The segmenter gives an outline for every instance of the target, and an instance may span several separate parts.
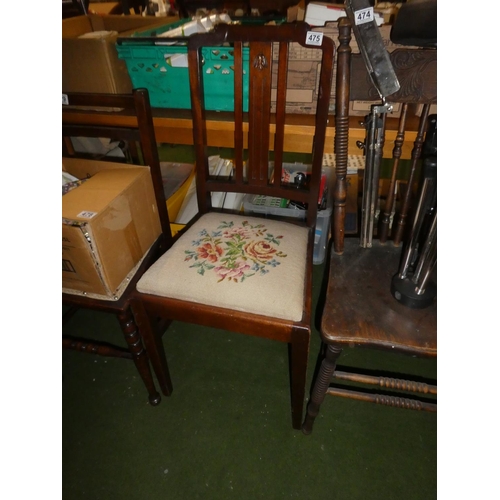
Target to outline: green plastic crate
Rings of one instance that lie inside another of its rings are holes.
[[[174,23],[139,32],[128,38],[119,38],[116,46],[119,58],[124,60],[134,88],[148,88],[152,107],[163,108],[190,109],[191,105],[186,42],[178,38],[175,44],[165,45],[172,39],[156,37],[160,34],[178,27],[190,20],[183,20]],[[232,47],[203,47],[202,52],[204,68],[203,80],[205,104],[206,109],[220,111],[234,111],[234,77]],[[243,48],[243,110],[248,111],[249,62],[248,49]]]

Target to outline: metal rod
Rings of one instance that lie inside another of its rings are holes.
[[[372,204],[371,198],[372,192],[375,150],[376,124],[376,117],[374,109],[376,107],[372,105],[372,110],[367,120],[367,137],[365,149],[366,155],[363,183],[363,193],[361,219],[361,227],[360,246],[364,248],[371,246],[370,228],[371,216],[370,208]]]
[[[405,247],[401,261],[399,272],[399,277],[402,279],[406,278],[408,272],[414,256],[417,250],[417,245],[418,237],[424,221],[426,200],[428,195],[431,191],[431,181],[428,179],[424,179],[421,194],[419,198],[417,207],[415,212],[413,224],[411,230],[406,247]]]
[[[436,212],[430,230],[420,255],[415,272],[411,280],[417,285],[415,291],[419,296],[425,292],[425,287],[428,281],[432,271],[437,261],[437,214]]]

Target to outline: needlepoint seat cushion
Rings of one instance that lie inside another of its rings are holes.
[[[301,320],[304,306],[304,285],[308,235],[307,228],[284,222],[247,216],[215,213],[204,214],[142,277],[136,286],[139,292],[295,321]]]

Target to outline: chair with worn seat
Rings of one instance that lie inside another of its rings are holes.
[[[138,89],[129,95],[76,93],[65,93],[67,101],[63,106],[63,121],[62,125],[63,145],[63,156],[73,157],[78,156],[72,148],[71,137],[85,137],[119,139],[130,145],[130,151],[138,152],[136,146],[140,145],[143,164],[149,166],[160,223],[161,233],[148,251],[143,255],[130,273],[110,297],[63,288],[62,298],[66,308],[63,318],[63,325],[81,308],[111,313],[116,315],[125,339],[125,346],[114,345],[97,338],[75,338],[63,334],[63,348],[105,356],[110,356],[133,360],[147,390],[149,403],[154,406],[160,402],[161,397],[155,386],[148,357],[130,307],[131,296],[137,282],[147,268],[171,245],[172,239],[162,180],[148,91],[144,89]],[[123,112],[127,113],[127,126],[111,126],[101,125],[94,115],[97,110],[118,116]],[[85,125],[73,125],[70,119],[64,120],[73,113],[85,114]],[[168,374],[164,375],[163,394],[169,396],[172,388]],[[135,240],[131,234],[131,244]]]
[[[389,55],[402,88],[386,99],[389,104],[401,103],[400,118],[383,117],[381,130],[377,139],[384,158],[392,160],[388,192],[379,203],[373,202],[378,218],[373,223],[370,239],[364,241],[362,235],[363,223],[358,234],[348,235],[345,230],[348,155],[349,151],[349,128],[354,122],[348,115],[349,100],[378,100],[377,92],[371,82],[360,54],[351,54],[351,23],[346,17],[339,21],[339,38],[336,107],[336,184],[334,192],[334,214],[332,218],[332,237],[329,264],[325,271],[325,296],[322,305],[320,327],[322,345],[319,359],[321,363],[314,380],[302,429],[305,434],[311,434],[314,422],[328,395],[344,397],[402,408],[431,411],[437,411],[437,387],[434,381],[387,372],[371,370],[367,367],[345,368],[336,365],[344,348],[362,348],[379,349],[419,357],[437,357],[437,301],[435,297],[423,303],[403,302],[391,285],[399,278],[399,270],[408,245],[422,182],[422,154],[427,143],[436,137],[431,130],[429,118],[430,106],[436,102],[436,69],[437,51],[433,49],[400,48]],[[399,178],[404,152],[409,150],[409,175],[406,180]],[[368,156],[373,143],[361,144]],[[417,105],[421,106],[420,116],[411,115]],[[412,147],[407,137],[411,135],[414,139]],[[436,267],[429,266],[432,278]],[[396,197],[396,185],[401,189]],[[376,182],[375,189],[379,193],[379,186]],[[394,142],[387,141],[390,134]],[[365,122],[374,119],[372,114]]]
[[[132,306],[160,383],[167,364],[160,334],[154,323],[157,316],[287,343],[290,347],[292,427],[299,430],[302,418],[311,326],[311,287],[314,239],[334,58],[333,40],[325,38],[319,46],[307,45],[308,24],[298,23],[275,26],[250,26],[220,25],[211,33],[190,36],[188,44],[188,53],[194,140],[196,151],[196,187],[198,212],[189,227],[170,249],[146,272],[137,285],[137,293]],[[312,116],[315,132],[310,148],[310,170],[295,176],[301,182],[289,182],[284,157],[287,121],[286,100],[289,81],[287,67],[289,50],[292,44],[318,51],[321,63],[320,88],[316,114]],[[227,177],[210,175],[207,154],[206,108],[202,91],[204,83],[215,70],[231,79],[228,92],[234,91],[234,169]],[[223,210],[211,206],[212,192],[261,195],[280,200],[291,200],[303,206],[301,218],[283,218]],[[227,50],[231,53],[213,62],[213,57]]]

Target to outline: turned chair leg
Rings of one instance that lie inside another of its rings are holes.
[[[303,330],[292,332],[292,342],[290,343],[291,353],[290,357],[291,369],[291,395],[292,417],[292,425],[294,429],[300,430],[301,426],[304,406],[305,388],[307,373],[307,369],[309,350],[310,332]]]
[[[162,392],[166,396],[170,396],[172,392],[173,388],[165,353],[163,346],[161,333],[156,326],[151,320],[141,301],[132,301],[132,309],[149,357]]]
[[[321,364],[320,370],[314,385],[310,401],[309,402],[304,422],[302,426],[302,430],[304,434],[309,435],[312,431],[312,429],[315,419],[319,412],[320,407],[326,396],[336,365],[337,360],[343,349],[335,345],[328,345],[325,356]]]
[[[162,399],[155,386],[146,351],[143,346],[142,341],[132,315],[130,308],[127,308],[127,310],[118,314],[118,319],[127,344],[132,356],[136,367],[144,383],[149,394],[148,398],[149,402],[152,406],[158,405]]]

